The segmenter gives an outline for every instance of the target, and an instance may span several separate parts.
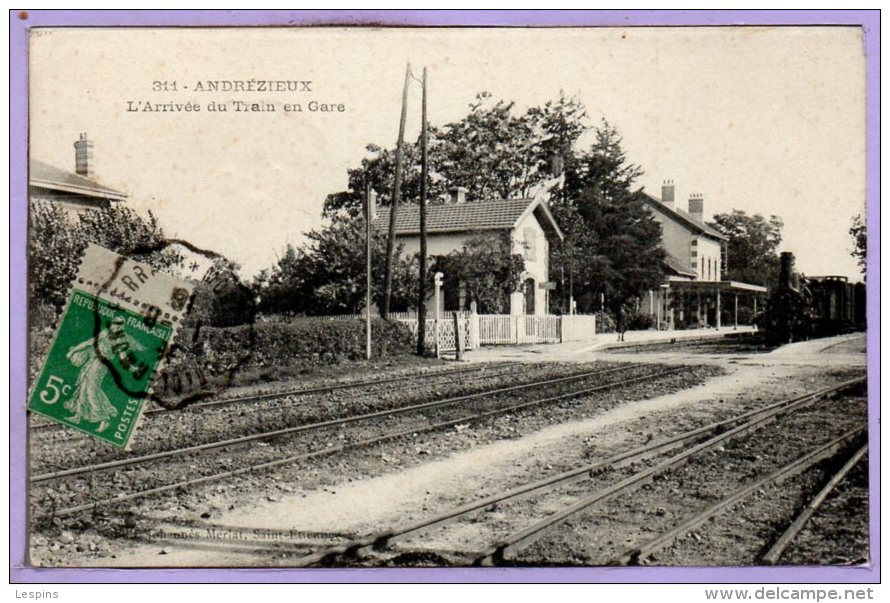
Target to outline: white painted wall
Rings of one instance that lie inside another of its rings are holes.
[[[719,242],[709,237],[697,235],[685,226],[669,218],[659,211],[650,209],[651,215],[662,225],[662,243],[665,250],[669,253],[685,263],[687,267],[695,271],[697,275],[697,280],[720,281],[721,247]],[[693,265],[691,256],[692,244],[693,240],[697,241],[695,266]],[[708,269],[708,263],[709,259],[711,264],[710,275]]]
[[[539,284],[549,280],[549,243],[545,233],[534,214],[529,214],[512,233],[513,253],[521,255],[525,258],[525,273],[522,279],[533,278],[535,282],[535,315],[543,315],[547,313],[547,291],[539,288]],[[461,248],[470,239],[480,234],[480,232],[468,233],[432,233],[428,235],[427,247],[429,256],[444,255]],[[408,257],[419,252],[420,242],[418,235],[397,237],[398,243],[403,245],[403,254]],[[525,300],[522,292],[516,292],[511,297],[510,314],[525,314]],[[435,310],[432,291],[426,306],[430,316]],[[440,312],[444,305],[444,295],[440,295]],[[525,244],[529,245],[528,251]]]
[[[547,313],[547,291],[538,286],[549,280],[549,244],[544,231],[534,214],[531,214],[519,223],[513,233],[513,252],[523,256],[525,261],[525,273],[523,277],[523,281],[528,278],[534,279],[535,295],[535,303],[534,314],[542,315]],[[526,314],[524,295],[520,292],[511,297],[511,314]]]

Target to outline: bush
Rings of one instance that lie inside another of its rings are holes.
[[[615,321],[611,315],[604,312],[597,313],[596,328],[596,333],[612,333],[616,332],[616,325]]]
[[[164,368],[155,380],[153,387],[156,400],[167,408],[176,408],[185,401],[203,398],[235,385],[253,385],[261,382],[292,379],[319,367],[325,367],[345,361],[365,359],[365,324],[359,320],[335,320],[320,318],[295,318],[285,322],[268,322],[230,327],[180,327]],[[372,324],[372,352],[375,359],[407,355],[414,351],[414,337],[404,324],[375,319]]]
[[[237,371],[263,367],[297,366],[304,368],[365,358],[365,323],[360,320],[334,320],[322,318],[296,318],[286,322],[268,322],[230,327],[183,328],[178,332],[176,343],[170,357],[168,371],[198,365],[208,377]],[[375,358],[413,353],[414,337],[404,324],[374,319],[372,323],[372,353]]]
[[[634,313],[627,318],[627,330],[648,330],[652,328],[655,322],[654,317],[648,314],[640,313]]]

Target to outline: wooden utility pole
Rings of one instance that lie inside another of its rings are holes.
[[[372,204],[371,186],[367,183],[365,189],[365,209],[366,231],[366,341],[366,360],[371,360],[372,350],[371,315],[372,291],[372,245],[373,227],[372,223],[374,211]]]
[[[427,227],[426,220],[427,206],[428,152],[427,88],[427,70],[424,66],[422,81],[422,118],[421,141],[421,185],[419,214],[420,222],[420,258],[418,296],[418,332],[417,355],[425,355],[426,325],[426,312],[425,303],[427,295],[428,254],[427,247]]]
[[[386,249],[384,289],[384,296],[382,314],[383,319],[389,319],[392,287],[393,258],[395,243],[395,226],[397,217],[398,205],[400,201],[402,180],[404,135],[407,113],[408,89],[411,73],[410,62],[406,68],[403,92],[399,131],[396,153],[396,162],[393,193],[391,202],[390,217]]]

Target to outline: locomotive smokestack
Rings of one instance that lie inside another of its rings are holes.
[[[794,289],[794,274],[795,258],[793,253],[789,252],[782,252],[780,256],[779,289]]]

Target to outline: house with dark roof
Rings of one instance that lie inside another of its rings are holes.
[[[44,200],[59,204],[74,214],[90,209],[99,208],[126,201],[127,194],[100,183],[96,177],[93,156],[93,144],[84,133],[74,144],[75,150],[75,170],[71,172],[32,158],[29,163],[29,198],[33,200]]]
[[[432,257],[444,255],[462,248],[468,240],[482,233],[508,233],[512,241],[512,253],[522,255],[524,262],[522,289],[511,296],[509,312],[514,315],[524,314],[545,315],[548,309],[549,249],[551,241],[562,239],[562,234],[545,202],[539,199],[508,199],[488,201],[466,202],[466,188],[458,187],[450,191],[451,196],[448,203],[427,206],[428,255]],[[397,243],[404,245],[404,253],[411,256],[420,250],[420,228],[419,207],[415,205],[403,205],[398,208],[395,227]],[[446,287],[440,300],[440,311],[467,310],[470,304],[463,287],[459,284]],[[386,232],[389,226],[390,207],[383,207],[377,210],[374,225],[379,232]],[[427,303],[428,312],[435,312],[432,298]]]
[[[686,211],[675,205],[675,187],[673,181],[665,181],[660,200],[642,190],[638,194],[662,229],[662,245],[667,255],[664,262],[665,280],[659,290],[649,291],[643,302],[643,310],[653,316],[659,328],[696,327],[721,327],[726,310],[736,325],[739,295],[753,297],[755,305],[757,296],[766,292],[766,288],[756,285],[724,280],[723,275],[727,267],[726,243],[728,238],[704,220],[704,198],[700,193],[690,196]],[[727,301],[733,302],[731,307],[725,306]]]

